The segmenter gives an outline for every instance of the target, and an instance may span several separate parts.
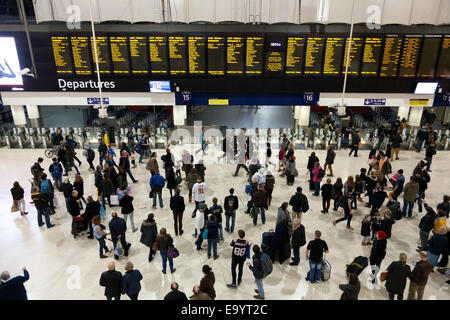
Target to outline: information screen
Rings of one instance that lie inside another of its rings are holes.
[[[129,49],[128,42],[128,38],[124,36],[119,37],[110,37],[111,54],[113,67],[113,73],[120,75],[126,74],[130,74],[130,64],[128,55]]]
[[[19,58],[14,37],[0,37],[0,86],[23,86],[23,81],[22,77],[19,73],[21,69]],[[0,101],[1,103],[1,96]]]
[[[189,68],[189,73],[194,75],[201,74],[201,75],[205,74],[206,64],[206,57],[205,50],[206,40],[204,36],[188,36],[188,46]]]
[[[246,75],[258,75],[262,74],[263,66],[264,42],[264,36],[248,36],[246,40]]]
[[[226,49],[225,47],[226,41],[226,36],[208,36],[207,39],[208,45],[207,43],[208,66],[208,74],[216,76],[225,74]]]
[[[286,75],[291,76],[301,75],[303,72],[304,57],[306,37],[288,37],[287,42],[286,66]]]
[[[91,60],[90,56],[91,54],[89,46],[89,37],[85,36],[75,36],[71,37],[71,41],[73,58],[75,71],[75,75],[92,75],[92,67]]]
[[[424,77],[433,78],[435,74],[438,55],[439,53],[439,48],[441,40],[441,36],[435,36],[431,35],[429,36],[425,36],[420,57],[420,60],[417,73],[417,77]]]
[[[416,73],[416,69],[418,64],[422,38],[421,36],[405,36],[402,54],[401,56],[399,72],[399,77],[415,77]]]
[[[241,37],[235,36],[237,37],[227,37],[227,75],[242,75],[244,71],[245,51],[245,37]]]
[[[336,76],[340,74],[342,66],[342,60],[344,48],[344,37],[328,37],[326,42],[323,73],[325,75],[332,75]]]
[[[378,76],[378,70],[381,60],[383,38],[379,37],[367,37],[365,40],[361,69],[361,76]]]
[[[446,78],[450,78],[450,36],[446,35],[442,41],[441,50],[438,64],[437,73],[437,77]]]
[[[266,36],[265,55],[265,76],[281,76],[284,74],[285,68],[286,41],[284,37],[276,36]]]
[[[167,37],[163,36],[149,36],[149,49],[150,59],[151,73],[155,75],[162,74],[168,74],[168,60],[167,41]]]
[[[182,75],[187,73],[187,68],[186,45],[186,36],[169,36],[169,50],[170,72],[171,75]]]
[[[129,38],[130,51],[131,63],[131,68],[132,74],[140,75],[149,75],[149,65],[148,52],[147,54],[148,48],[148,43],[146,37],[138,36],[133,36]]]
[[[54,59],[56,68],[57,74],[68,74],[73,75],[73,64],[71,51],[70,44],[70,40],[68,36],[52,36],[51,39],[52,46]]]
[[[363,45],[363,38],[359,37],[353,37],[352,42],[349,59],[348,71],[348,75],[353,76],[358,76],[360,72],[360,68]],[[349,38],[347,38],[345,48],[343,65],[342,74],[346,73],[345,72],[347,61],[347,57],[349,45]]]
[[[307,42],[306,50],[305,65],[305,75],[320,75],[322,72],[322,66],[324,46],[325,41],[324,37],[308,37]]]
[[[402,39],[397,36],[387,36],[385,40],[385,44],[380,74],[381,77],[396,77],[397,75],[398,67],[400,56],[402,41]]]
[[[104,36],[99,36],[101,37],[96,37],[97,50],[98,58],[98,62],[100,74],[111,74],[111,64],[110,53],[108,42],[108,37]],[[92,36],[91,41],[92,60],[94,64],[94,72],[97,72],[95,63],[96,63],[95,53],[94,48],[94,41]]]

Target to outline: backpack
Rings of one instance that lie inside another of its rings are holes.
[[[40,189],[41,194],[49,194],[51,193],[50,188],[50,184],[48,179],[41,181],[41,191]]]
[[[309,209],[309,204],[307,199],[306,196],[303,195],[301,202],[301,209],[303,213],[306,213]]]
[[[264,278],[271,274],[273,269],[273,264],[270,258],[266,253],[262,253],[260,258],[260,262],[262,269],[264,273]]]
[[[53,170],[52,172],[54,177],[56,177],[56,178],[61,176],[62,172],[62,171],[61,167],[59,163],[55,164],[53,164]]]
[[[321,179],[322,178],[325,176],[325,171],[321,168],[318,173],[317,177]]]
[[[87,158],[89,159],[93,159],[95,158],[95,154],[93,150],[92,149],[88,149],[87,152]]]

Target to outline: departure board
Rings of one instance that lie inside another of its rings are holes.
[[[96,37],[97,51],[98,58],[98,62],[100,74],[111,74],[111,63],[108,42],[108,38],[105,36],[99,36],[101,37]],[[94,64],[94,72],[97,73],[96,67],[95,62],[96,64],[96,58],[94,48],[94,40],[91,36],[91,42],[92,60]]]
[[[287,42],[286,65],[286,69],[285,73],[289,76],[301,75],[303,73],[304,55],[305,44],[306,38],[304,37],[296,37],[288,37]]]
[[[320,75],[322,72],[322,65],[324,46],[324,41],[325,43],[324,37],[308,37],[307,41],[306,50],[305,63],[305,67],[304,71],[305,75]]]
[[[70,45],[70,41],[68,36],[52,36],[51,39],[52,46],[54,59],[56,68],[57,74],[68,74],[73,75],[73,66],[71,50]]]
[[[323,73],[325,75],[339,75],[341,71],[342,63],[342,59],[344,48],[344,43],[345,37],[329,37],[326,41],[324,62]]]
[[[75,36],[71,38],[71,42],[75,73],[77,75],[92,75],[92,67],[90,55],[89,42],[89,37],[85,36]]]
[[[420,36],[405,36],[401,58],[400,62],[399,73],[399,77],[415,77],[417,65],[419,60],[419,53],[420,53],[422,37]]]
[[[169,50],[170,72],[171,75],[182,75],[187,73],[186,45],[186,36],[169,36]]]
[[[450,36],[446,35],[442,41],[441,50],[438,64],[437,73],[436,77],[446,78],[450,78]]]
[[[188,46],[189,68],[189,73],[194,75],[199,74],[205,74],[206,64],[206,57],[205,50],[206,40],[204,36],[188,36]]]
[[[361,69],[361,76],[378,76],[378,70],[380,63],[382,50],[383,38],[379,37],[367,37],[365,40]]]
[[[246,40],[246,75],[258,75],[262,74],[263,66],[264,41],[264,36],[248,36]]]
[[[285,69],[285,64],[286,42],[286,38],[282,36],[266,36],[265,43],[265,76],[283,76]]]
[[[438,58],[440,42],[441,42],[441,35],[427,35],[424,39],[420,57],[420,60],[417,73],[416,75],[419,77],[424,77],[433,78],[435,74],[436,70],[436,66]]]
[[[130,66],[128,54],[129,49],[128,42],[128,38],[125,36],[118,37],[110,37],[111,55],[113,67],[113,73],[119,75],[125,75],[130,74]]]
[[[402,39],[397,36],[386,36],[385,43],[381,68],[380,71],[380,77],[396,77],[397,75],[398,67],[400,56],[402,41]]]
[[[132,74],[141,75],[145,75],[149,74],[149,61],[147,53],[148,47],[147,38],[142,36],[131,36],[129,38],[131,69]]]
[[[227,75],[242,75],[244,71],[245,47],[245,37],[241,37],[235,36],[237,37],[227,37]]]
[[[224,75],[225,73],[226,50],[225,46],[226,40],[225,36],[207,36],[207,45],[208,67],[208,74],[216,76],[217,75]]]
[[[150,59],[151,73],[154,75],[164,74],[168,74],[168,66],[167,41],[167,37],[163,36],[149,36],[149,49]]]
[[[363,38],[359,37],[353,37],[352,42],[349,59],[348,71],[348,75],[355,76],[359,75],[360,71],[360,67],[363,45]],[[347,57],[349,45],[349,38],[347,38],[345,48],[343,65],[342,74],[346,73],[345,72],[347,61]]]

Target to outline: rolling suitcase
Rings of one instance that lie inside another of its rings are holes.
[[[261,249],[264,253],[269,254],[270,252],[271,246],[271,242],[274,235],[274,232],[271,228],[268,232],[264,232],[262,235],[262,240]]]
[[[350,273],[354,273],[359,276],[364,269],[368,266],[368,259],[367,257],[359,256],[355,258],[354,258],[351,264],[347,265],[346,272],[346,273],[348,277]]]
[[[321,275],[321,279],[322,281],[326,281],[330,279],[331,273],[331,267],[330,263],[326,260],[326,257],[325,254],[322,262]]]

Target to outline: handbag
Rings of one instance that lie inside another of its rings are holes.
[[[206,240],[207,238],[207,236],[209,231],[206,227],[204,231],[203,230],[202,238]]]
[[[149,198],[153,198],[154,196],[153,188],[149,193]]]
[[[18,204],[17,200],[13,200],[13,204],[11,208],[11,212],[15,212],[19,211]]]
[[[119,199],[118,195],[111,195],[110,197],[111,205],[117,205],[115,206],[119,205]]]
[[[120,241],[118,242],[117,243],[114,251],[115,253],[115,255],[120,256],[118,257],[123,256],[124,252],[124,250],[122,246]]]
[[[152,250],[156,252],[158,250],[159,246],[158,242],[156,241],[155,241],[152,246]]]
[[[179,256],[179,252],[172,244],[172,246],[168,248],[167,257],[169,258],[173,258],[171,259],[175,258]]]
[[[381,282],[382,282],[386,281],[389,273],[388,271],[385,271],[380,274],[380,278]]]

